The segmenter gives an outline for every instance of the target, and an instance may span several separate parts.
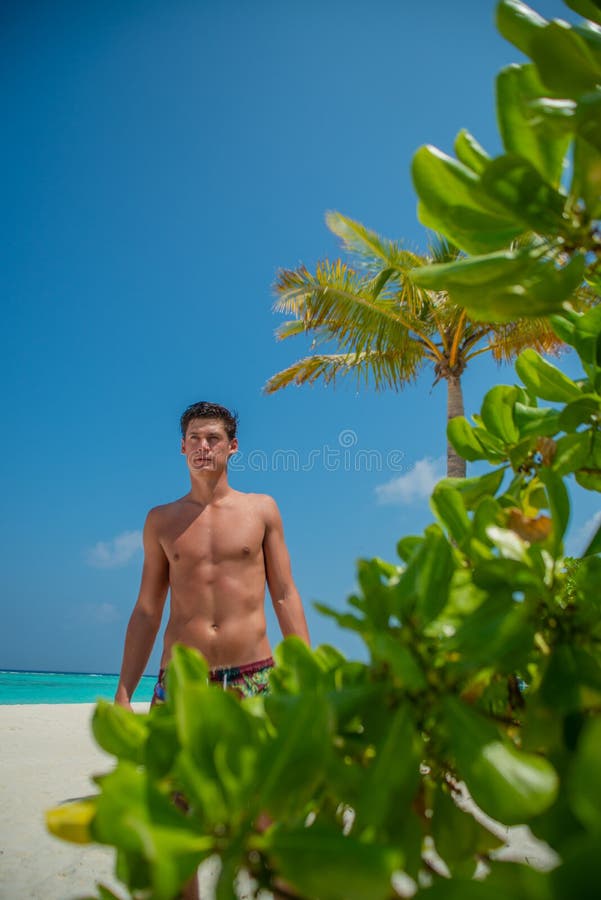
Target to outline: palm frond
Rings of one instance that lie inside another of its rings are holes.
[[[406,347],[408,334],[413,324],[410,317],[405,317],[394,300],[381,294],[374,296],[373,281],[360,276],[340,260],[332,264],[325,260],[318,265],[314,276],[304,266],[294,271],[284,270],[279,273],[275,288],[279,296],[274,307],[277,311],[291,313],[303,321],[305,331],[325,328],[344,348],[357,352],[374,349],[393,348],[400,349]]]
[[[341,239],[344,249],[356,258],[362,267],[366,267],[373,273],[387,267],[395,268],[399,271],[405,271],[416,266],[419,262],[420,257],[406,250],[397,242],[387,239],[358,222],[335,211],[327,211],[326,216],[326,223],[330,230]]]
[[[541,353],[554,354],[558,353],[563,345],[559,338],[553,332],[548,321],[543,318],[531,318],[501,325],[494,325],[487,334],[488,346],[493,357],[498,362],[507,362],[513,359],[523,350],[530,347]]]
[[[397,351],[377,351],[373,350],[360,353],[328,354],[316,354],[303,358],[270,378],[263,389],[267,393],[273,393],[292,384],[311,384],[322,378],[325,384],[335,384],[337,379],[351,375],[356,375],[358,384],[372,382],[376,390],[391,388],[397,391],[415,380],[424,359],[422,354],[403,355]]]
[[[441,264],[453,262],[463,255],[462,251],[443,235],[433,231],[428,244],[428,257],[427,264]]]

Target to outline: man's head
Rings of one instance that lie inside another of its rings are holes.
[[[228,458],[239,449],[236,434],[238,418],[236,414],[217,404],[201,401],[188,407],[181,416],[180,422],[182,437],[182,454],[186,455],[190,472],[201,471],[220,471],[226,469]]]
[[[180,419],[182,439],[185,439],[187,430],[191,421],[195,419],[217,419],[222,421],[224,429],[229,440],[233,440],[236,436],[238,417],[236,413],[232,413],[224,407],[217,404],[204,401],[200,401],[187,407]]]

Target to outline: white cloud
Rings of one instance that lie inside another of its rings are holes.
[[[138,530],[124,532],[118,535],[110,541],[100,542],[86,551],[86,560],[89,566],[100,568],[114,568],[126,565],[142,547],[142,532]]]
[[[379,502],[383,504],[391,504],[406,505],[425,498],[429,497],[435,484],[445,475],[445,461],[443,457],[436,459],[427,457],[416,462],[412,470],[405,474],[395,478],[384,484],[376,487],[376,492]]]
[[[99,624],[108,624],[117,621],[121,618],[121,614],[115,605],[107,602],[102,602],[104,603],[92,604],[88,607],[93,621]]]
[[[582,526],[569,536],[566,542],[566,555],[578,556],[585,550],[594,535],[601,524],[601,511],[598,511],[585,522]]]

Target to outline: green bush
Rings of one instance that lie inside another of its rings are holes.
[[[601,841],[601,527],[580,560],[563,557],[563,539],[571,511],[566,483],[573,477],[589,489],[601,490],[601,309],[556,320],[560,331],[582,356],[585,374],[575,382],[530,350],[516,364],[525,386],[497,386],[487,394],[475,424],[454,421],[449,434],[459,451],[495,464],[480,477],[438,482],[430,501],[437,523],[398,543],[399,565],[376,559],[359,561],[357,594],[349,598],[349,612],[319,609],[362,637],[370,653],[369,663],[351,662],[329,645],[310,651],[299,639],[289,638],[277,647],[271,696],[244,701],[206,684],[207,666],[196,652],[177,646],[168,673],[168,702],[143,717],[101,702],[92,722],[98,744],[118,759],[115,771],[98,779],[98,796],[48,814],[51,831],[68,839],[97,841],[117,847],[117,874],[136,897],[173,898],[203,859],[217,853],[223,861],[217,898],[232,898],[235,873],[248,868],[259,885],[269,887],[278,875],[306,898],[390,898],[392,873],[403,870],[422,886],[434,878],[436,897],[455,897],[457,882],[472,877],[479,859],[489,860],[489,878],[467,889],[485,898],[498,897],[508,884],[524,898],[567,898],[592,889]],[[500,842],[452,800],[461,781],[484,812],[506,824],[526,823],[558,852],[563,864],[549,874],[522,871],[523,867],[491,860],[488,852]],[[445,881],[423,864],[424,839],[429,838],[452,877]],[[187,814],[173,804],[173,792],[183,792],[191,806]],[[262,832],[256,821],[266,812],[275,824]]]

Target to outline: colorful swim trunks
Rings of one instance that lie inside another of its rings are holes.
[[[224,690],[229,690],[237,693],[244,698],[255,696],[269,692],[269,674],[274,667],[273,657],[240,666],[217,668],[209,671],[209,682],[216,685],[220,685]],[[160,669],[151,705],[165,701],[166,697],[165,677],[167,669]]]

